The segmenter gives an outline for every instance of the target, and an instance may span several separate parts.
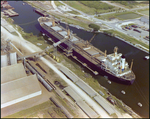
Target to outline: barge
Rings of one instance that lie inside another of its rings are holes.
[[[125,59],[125,58],[121,53],[117,53],[118,48],[116,47],[114,48],[114,52],[111,54],[106,54],[107,51],[103,52],[95,47],[91,44],[89,42],[85,41],[72,33],[69,29],[66,29],[54,20],[54,18],[46,17],[40,17],[39,16],[38,21],[42,29],[42,32],[48,36],[49,37],[51,37],[51,41],[55,43],[65,39],[68,39],[63,42],[58,46],[64,51],[64,53],[68,58],[69,56],[71,57],[80,63],[95,74],[96,75],[100,74],[100,75],[109,77],[108,78],[108,79],[119,83],[130,85],[134,82],[135,78],[135,75],[132,70],[133,61],[132,60],[130,68],[128,64]]]

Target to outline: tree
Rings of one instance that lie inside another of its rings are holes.
[[[100,28],[101,27],[95,24],[89,24],[89,26],[91,29],[92,27],[94,31],[98,31]]]

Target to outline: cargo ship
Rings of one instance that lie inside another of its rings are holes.
[[[95,47],[93,45],[86,41],[80,38],[74,34],[69,29],[66,29],[59,24],[54,18],[48,17],[40,17],[39,16],[38,21],[42,29],[42,32],[48,36],[49,38],[50,36],[51,41],[55,43],[63,41],[59,46],[67,57],[71,57],[80,63],[85,67],[91,71],[96,75],[101,74],[99,75],[106,76],[107,76],[108,79],[116,82],[119,83],[130,85],[134,82],[135,78],[135,75],[132,70],[133,61],[132,60],[130,68],[129,66],[125,59],[124,55],[121,55],[123,54],[117,52],[118,48],[116,47],[114,48],[114,52],[111,54],[107,54],[107,51],[103,52]]]

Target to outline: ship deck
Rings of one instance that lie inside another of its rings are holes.
[[[71,48],[79,54],[84,57],[84,58],[92,63],[97,66],[99,65],[100,67],[101,63],[101,59],[105,56],[105,53],[100,50],[96,48],[91,44],[82,39],[75,35],[72,36],[74,37],[70,40],[67,40],[63,43],[68,46],[68,48],[64,50],[69,52]],[[67,30],[63,27],[57,24],[54,25],[56,26],[52,26],[52,20],[51,18],[47,19],[45,18],[41,18],[43,19],[38,20],[41,26],[49,32],[49,34],[53,35],[54,36],[59,40],[61,41],[62,40],[66,38],[67,34]],[[132,71],[132,73],[124,75],[125,76],[121,76],[121,78],[129,80],[134,78],[131,77],[135,77],[134,73]],[[84,64],[84,62],[79,61],[79,62],[83,64],[88,68],[90,67],[86,66],[88,64]],[[77,60],[78,61],[78,59],[71,54],[73,58]],[[91,69],[89,69],[93,72],[96,72]],[[110,73],[112,72],[107,71]],[[75,40],[72,40],[73,39]]]

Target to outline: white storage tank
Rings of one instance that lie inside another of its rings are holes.
[[[1,67],[3,67],[8,66],[8,62],[7,55],[1,55]]]
[[[16,64],[17,64],[17,56],[15,51],[14,53],[10,53],[10,63],[11,65]]]

